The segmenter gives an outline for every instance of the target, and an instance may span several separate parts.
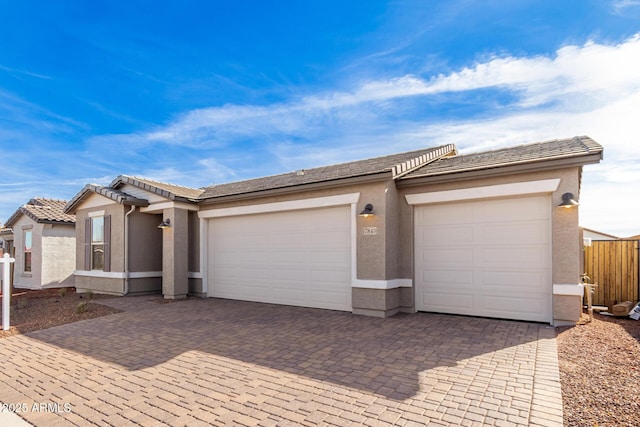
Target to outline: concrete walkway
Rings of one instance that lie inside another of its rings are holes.
[[[35,426],[75,425],[246,425],[281,426],[292,425],[445,426],[449,425],[542,426],[562,426],[562,407],[556,347],[553,328],[536,324],[432,314],[399,315],[388,319],[369,318],[339,312],[212,299],[201,299],[162,304],[151,301],[148,296],[99,301],[127,310],[126,312],[0,340],[3,374],[0,378],[0,402],[22,404],[28,410],[19,415]]]

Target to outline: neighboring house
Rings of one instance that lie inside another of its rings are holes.
[[[13,243],[13,231],[11,227],[2,226],[0,229],[0,242],[3,252],[3,253],[7,253],[14,257],[15,253]]]
[[[13,280],[13,284],[16,288],[39,289],[51,287],[65,287],[74,286],[75,248],[75,216],[62,212],[67,201],[42,198],[33,198],[26,204],[22,206],[7,220],[4,228],[0,231],[0,235],[9,253],[15,258]]]
[[[637,235],[626,238],[626,240],[640,240],[640,234],[638,235]]]
[[[581,310],[581,234],[578,222],[578,208],[568,201],[579,198],[582,166],[601,161],[603,147],[585,136],[459,156],[455,145],[450,145],[198,189],[191,189],[120,175],[107,187],[88,185],[69,202],[64,211],[78,217],[76,288],[118,294],[162,289],[165,298],[183,298],[186,294],[338,310],[381,317],[401,312],[429,311],[563,324],[578,321]],[[90,241],[94,218],[106,226],[95,242]],[[105,261],[91,264],[102,247]]]
[[[583,235],[584,239],[597,240],[620,240],[620,238],[616,236],[601,232],[588,228],[582,227]]]

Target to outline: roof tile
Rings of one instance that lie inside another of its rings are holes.
[[[65,200],[61,200],[44,198],[33,198],[26,204],[22,206],[7,220],[6,227],[11,227],[21,215],[26,215],[38,223],[75,224],[75,215],[65,213],[64,208],[67,203]]]
[[[407,179],[432,176],[487,169],[553,160],[577,157],[593,154],[602,154],[603,147],[587,136],[581,136],[572,138],[548,141],[476,153],[441,158],[404,176],[402,179]]]
[[[284,188],[348,178],[370,175],[387,172],[391,174],[394,167],[404,163],[439,150],[444,147],[449,147],[455,151],[455,146],[448,145],[444,146],[425,149],[363,160],[297,171],[284,174],[206,187],[199,198],[203,200],[227,196]]]

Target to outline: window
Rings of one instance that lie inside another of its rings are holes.
[[[105,271],[110,271],[110,245],[111,223],[111,216],[102,214],[91,214],[85,221],[85,237],[84,242],[85,246],[84,269],[88,271],[93,270]]]
[[[91,270],[104,270],[104,216],[100,216],[91,218]]]
[[[24,272],[32,272],[32,230],[24,231]]]

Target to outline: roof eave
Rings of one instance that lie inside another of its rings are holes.
[[[43,220],[37,220],[36,222],[40,224],[62,225],[68,225],[75,226],[75,221],[71,222],[72,221],[60,221],[45,219],[41,219]]]
[[[391,171],[386,171],[378,172],[371,174],[355,176],[356,177],[343,178],[289,186],[243,193],[218,196],[200,199],[199,204],[203,206],[208,206],[228,202],[259,198],[292,194],[297,194],[303,192],[319,190],[330,188],[342,187],[352,185],[379,182],[393,179]]]
[[[7,220],[4,225],[6,227],[12,227],[18,219],[20,215],[24,215],[22,207],[21,207],[15,211]]]

